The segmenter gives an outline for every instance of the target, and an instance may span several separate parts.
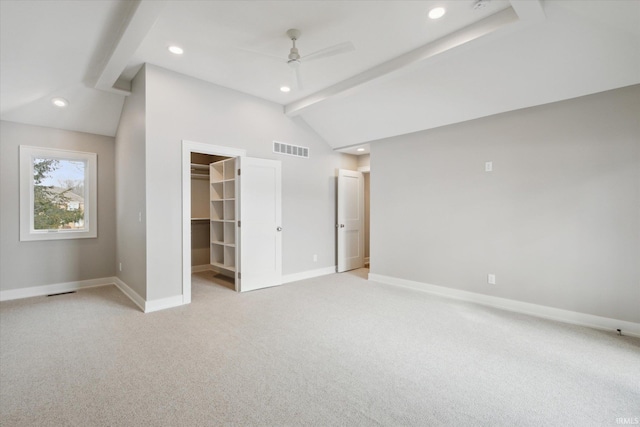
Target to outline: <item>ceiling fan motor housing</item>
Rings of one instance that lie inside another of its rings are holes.
[[[300,56],[297,48],[296,47],[292,47],[290,51],[289,57],[288,55],[289,60],[299,60],[300,58]]]

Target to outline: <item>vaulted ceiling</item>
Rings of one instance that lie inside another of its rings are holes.
[[[0,119],[114,136],[130,82],[143,63],[150,63],[280,104],[285,115],[302,117],[334,148],[347,152],[369,141],[640,83],[640,0],[583,0],[315,1],[59,1],[1,0],[0,5]],[[285,33],[291,27],[302,32],[296,43],[303,58],[299,69],[304,87],[298,88],[287,59],[292,42]],[[356,49],[330,57],[306,61],[304,55],[348,41]],[[446,14],[435,21],[426,14],[436,6],[446,7]],[[70,101],[66,109],[52,107],[51,98],[61,97]],[[184,48],[184,54],[177,56],[166,50],[171,44]],[[281,86],[291,86],[291,92],[280,92]]]

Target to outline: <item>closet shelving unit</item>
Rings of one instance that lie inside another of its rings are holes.
[[[220,273],[235,277],[236,265],[236,199],[235,158],[230,158],[215,163],[211,163],[209,167],[210,193],[210,230],[211,240],[210,263]]]

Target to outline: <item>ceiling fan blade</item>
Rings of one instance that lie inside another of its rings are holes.
[[[298,91],[302,91],[303,89],[302,77],[301,76],[300,67],[296,67],[294,70],[294,75],[296,86]]]
[[[328,57],[348,52],[356,50],[352,42],[348,41],[332,46],[322,49],[302,57],[301,60],[305,62]]]

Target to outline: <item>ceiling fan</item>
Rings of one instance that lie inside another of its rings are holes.
[[[286,33],[292,42],[292,46],[286,59],[286,63],[290,66],[294,73],[294,80],[298,90],[302,90],[303,86],[300,69],[301,64],[308,62],[333,56],[349,52],[355,50],[354,44],[350,42],[344,42],[339,44],[324,48],[309,54],[301,56],[295,42],[300,38],[301,31],[297,29],[289,29]],[[282,62],[284,58],[268,54],[257,52],[253,52]]]

